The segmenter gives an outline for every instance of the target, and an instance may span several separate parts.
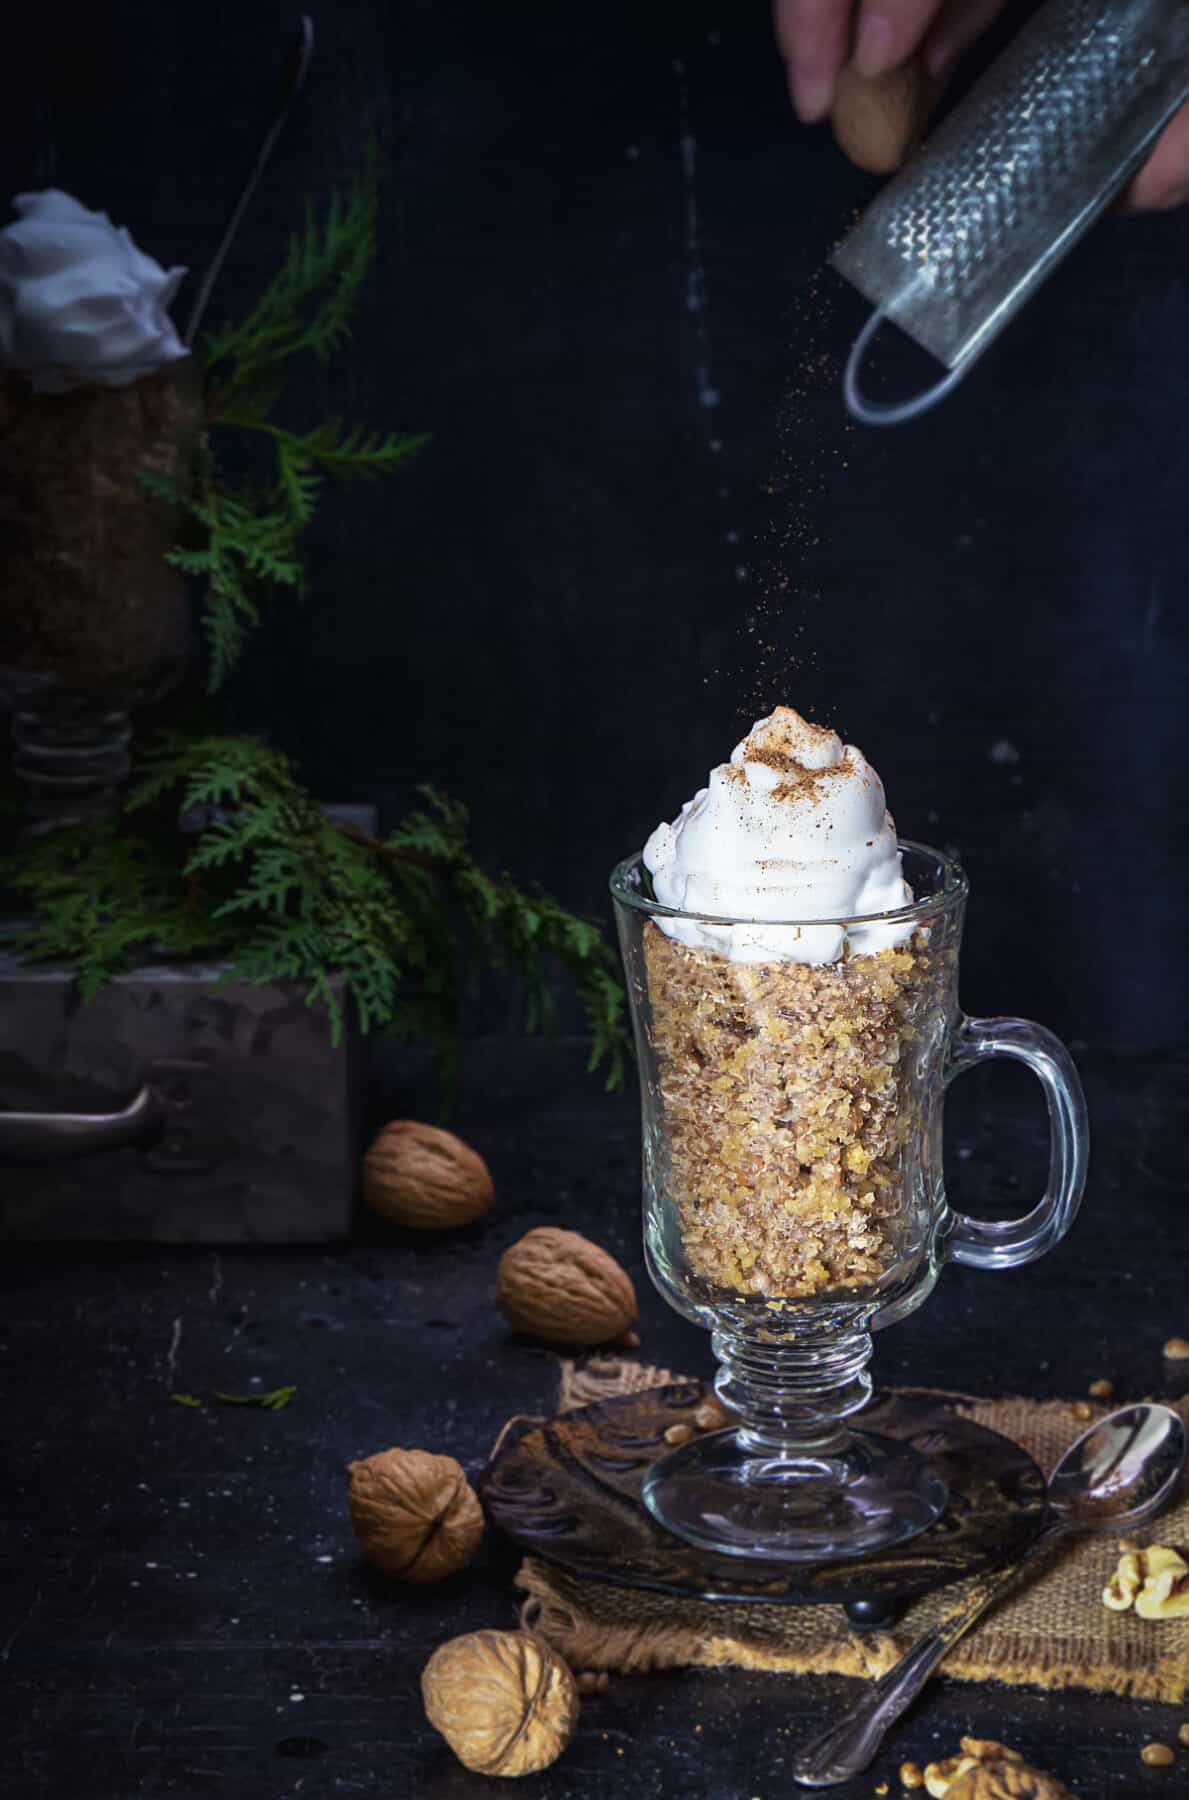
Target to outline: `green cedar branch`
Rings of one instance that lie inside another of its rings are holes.
[[[89,1000],[112,978],[150,955],[225,959],[230,980],[300,983],[310,1004],[326,1008],[334,1041],[341,1041],[344,1019],[332,978],[338,975],[363,1030],[431,1038],[448,1077],[456,1054],[459,944],[516,973],[524,990],[527,1028],[546,1031],[551,1023],[551,972],[560,964],[582,1004],[592,1045],[591,1067],[606,1067],[609,1087],[622,1084],[628,1044],[617,961],[598,924],[569,913],[548,895],[487,874],[469,852],[467,809],[428,786],[419,789],[420,803],[387,838],[375,838],[328,818],[280,752],[253,738],[172,732],[142,748],[125,798],[125,821],[72,827],[27,841],[0,862],[0,880],[17,891],[33,924],[0,928],[27,960],[63,962],[77,969],[82,996]],[[179,814],[193,827],[187,836],[176,828]]]
[[[321,222],[308,206],[303,230],[292,238],[284,264],[246,318],[207,337],[202,354],[203,380],[202,429],[187,479],[176,483],[148,469],[140,472],[147,489],[173,506],[181,521],[183,540],[166,557],[171,564],[204,584],[203,628],[208,648],[208,687],[214,693],[223,686],[239,660],[248,633],[260,620],[263,598],[273,590],[305,591],[303,535],[314,517],[324,480],[375,480],[396,473],[428,440],[424,434],[385,433],[330,418],[302,433],[288,428],[272,416],[283,397],[290,361],[306,353],[324,361],[349,340],[351,320],[376,251],[377,170],[372,153],[345,198],[333,194]],[[240,434],[264,447],[268,472],[264,479],[232,482],[218,463],[214,444],[224,432]]]

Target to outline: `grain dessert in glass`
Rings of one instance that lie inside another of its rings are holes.
[[[612,882],[640,1061],[646,1254],[653,1280],[671,1305],[714,1331],[718,1393],[740,1423],[681,1447],[652,1467],[645,1501],[664,1525],[708,1548],[748,1556],[813,1561],[863,1553],[909,1537],[939,1515],[945,1485],[913,1447],[846,1423],[870,1398],[870,1329],[901,1317],[926,1297],[946,1256],[995,1268],[1039,1256],[1069,1228],[1085,1180],[1085,1107],[1071,1059],[1052,1035],[1024,1020],[969,1021],[958,1014],[956,973],[967,883],[954,861],[932,850],[898,842],[879,778],[858,750],[784,706],[758,723],[672,824],[658,825],[641,854],[619,865]],[[972,1061],[997,1053],[1023,1059],[1044,1082],[1052,1128],[1051,1180],[1043,1201],[1023,1220],[985,1225],[956,1215],[945,1201],[941,1152],[942,1097],[949,1078]]]

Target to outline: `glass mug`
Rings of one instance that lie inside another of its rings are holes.
[[[968,884],[957,863],[932,849],[900,845],[913,905],[865,919],[778,922],[783,932],[826,934],[830,962],[732,961],[726,953],[734,930],[754,921],[688,914],[656,903],[639,855],[618,865],[611,882],[638,1054],[642,1104],[644,1239],[650,1277],[670,1306],[713,1332],[718,1394],[738,1422],[684,1444],[655,1463],[646,1480],[644,1502],[663,1526],[711,1551],[756,1559],[815,1561],[861,1555],[903,1540],[933,1522],[947,1501],[944,1483],[916,1448],[848,1422],[871,1396],[871,1331],[903,1318],[927,1297],[945,1260],[1002,1269],[1034,1260],[1063,1238],[1077,1211],[1085,1181],[1089,1142],[1084,1097],[1070,1054],[1050,1032],[1028,1020],[964,1018],[957,1005],[959,949]],[[993,1055],[1020,1059],[1040,1077],[1048,1106],[1051,1142],[1049,1184],[1037,1207],[1017,1221],[977,1221],[950,1209],[943,1180],[942,1115],[945,1088],[957,1073]]]

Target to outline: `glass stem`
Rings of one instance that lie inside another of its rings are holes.
[[[720,1366],[714,1387],[722,1401],[739,1415],[738,1439],[746,1449],[766,1456],[813,1457],[843,1450],[849,1437],[844,1420],[867,1404],[874,1384],[866,1369],[873,1350],[867,1314],[842,1320],[805,1322],[761,1328],[720,1323],[712,1342]]]
[[[12,724],[14,774],[25,784],[29,812],[41,830],[112,816],[118,808],[118,791],[130,769],[128,746],[132,731],[126,711],[105,709],[82,698],[69,703],[59,702],[40,711],[31,706],[15,712]]]

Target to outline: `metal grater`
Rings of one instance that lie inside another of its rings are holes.
[[[830,261],[877,309],[854,346],[846,378],[846,399],[851,413],[868,423],[894,423],[917,415],[949,392],[1136,171],[1160,129],[1189,93],[1189,0],[1048,0],[915,157],[884,189]],[[860,391],[859,374],[866,350],[884,318],[893,321],[951,372],[926,392],[894,406],[871,402]]]

